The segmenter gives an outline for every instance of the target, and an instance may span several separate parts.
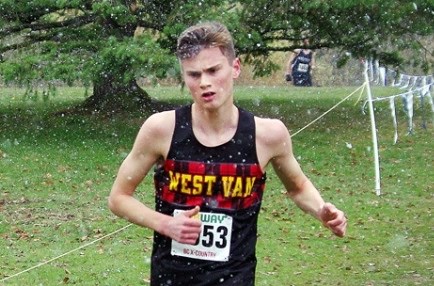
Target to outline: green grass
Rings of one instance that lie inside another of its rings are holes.
[[[407,136],[406,118],[398,101],[399,141],[394,146],[392,120],[387,102],[375,104],[381,162],[382,196],[376,196],[374,189],[374,167],[369,116],[361,113],[364,98],[357,93],[312,126],[293,136],[294,151],[304,170],[321,191],[324,197],[346,211],[349,218],[348,236],[343,239],[335,238],[315,220],[301,212],[282,194],[283,189],[272,169],[268,170],[268,181],[259,223],[257,285],[433,285],[434,279],[433,190],[434,126],[430,120],[426,130],[420,127],[423,113],[432,119],[429,108],[415,104],[415,134]],[[22,89],[2,88],[0,95],[0,285],[148,285],[152,231],[133,226],[100,240],[104,236],[129,224],[113,215],[107,208],[107,197],[119,165],[126,155],[145,116],[133,113],[110,116],[87,115],[61,116],[54,113],[83,100],[83,90],[79,88],[60,88],[56,96],[47,101],[22,98]],[[236,103],[258,115],[282,119],[293,134],[355,90],[355,87],[335,88],[253,87],[237,86]],[[181,93],[177,88],[156,87],[147,89],[153,97],[184,103],[190,101],[187,92]],[[148,177],[136,195],[147,204],[153,205],[153,180]],[[374,96],[395,94],[400,91],[386,88],[374,88]],[[32,267],[36,267],[8,280],[1,280]],[[38,265],[59,256],[49,263]]]

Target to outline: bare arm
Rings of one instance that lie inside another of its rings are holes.
[[[177,241],[185,243],[195,243],[200,231],[200,222],[190,217],[199,212],[199,208],[194,209],[181,215],[174,217],[160,213],[150,208],[135,198],[134,195],[136,189],[157,161],[164,158],[169,148],[173,126],[170,129],[170,122],[174,122],[174,115],[168,112],[159,114],[151,116],[143,125],[137,136],[135,142],[131,151],[121,165],[111,190],[108,201],[110,210],[115,214],[135,224],[152,229]]]
[[[312,183],[303,172],[295,158],[292,151],[292,142],[286,127],[282,124],[280,124],[274,128],[278,129],[275,134],[280,134],[279,139],[277,143],[275,155],[270,159],[273,167],[286,189],[289,197],[293,200],[296,205],[304,211],[319,219],[318,213],[325,203],[318,191]]]
[[[265,163],[268,157],[276,173],[282,182],[289,196],[299,208],[316,218],[329,228],[338,236],[344,236],[346,228],[346,219],[344,213],[329,203],[325,203],[319,192],[316,188],[303,172],[300,166],[293,155],[291,139],[289,133],[283,123],[277,120],[264,120],[262,124],[257,124],[258,128],[257,132],[259,137],[258,147],[267,157],[260,157]],[[264,135],[264,139],[260,138]]]
[[[291,52],[287,65],[286,70],[287,75],[288,74],[292,74],[292,67],[293,61],[298,54],[299,52],[299,50],[298,49]]]

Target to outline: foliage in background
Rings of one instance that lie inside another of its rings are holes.
[[[342,65],[351,57],[371,57],[380,59],[382,63],[397,66],[405,66],[406,61],[432,72],[432,48],[424,45],[424,38],[433,36],[434,22],[434,4],[432,0],[405,1],[401,0],[375,0],[353,1],[344,0],[322,1],[264,1],[228,1],[218,0],[170,1],[100,0],[96,1],[86,0],[62,1],[36,0],[28,1],[2,0],[0,4],[0,72],[3,82],[27,85],[43,80],[53,86],[59,81],[70,84],[78,81],[93,90],[93,97],[83,104],[93,110],[107,108],[122,109],[123,105],[137,103],[150,109],[156,105],[148,94],[137,85],[136,79],[144,77],[151,81],[159,78],[172,77],[179,78],[178,64],[173,55],[177,37],[184,28],[199,21],[208,20],[217,20],[225,22],[234,35],[237,49],[247,63],[253,64],[255,76],[269,75],[278,69],[278,63],[269,55],[277,51],[285,52],[300,47],[300,41],[304,36],[312,39],[312,48],[318,49],[327,48],[341,50],[338,65]],[[402,51],[415,51],[415,56],[403,58]]]

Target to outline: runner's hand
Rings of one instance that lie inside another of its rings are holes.
[[[333,204],[329,203],[325,203],[323,207],[319,212],[319,216],[324,226],[325,226],[330,229],[333,233],[339,237],[341,237],[345,236],[347,224],[347,220],[344,213],[335,207]]]
[[[177,215],[172,218],[169,222],[166,229],[165,234],[166,235],[180,243],[189,244],[195,244],[200,234],[201,230],[201,223],[200,219],[194,217],[199,213],[200,209],[197,205],[195,208],[188,210]]]

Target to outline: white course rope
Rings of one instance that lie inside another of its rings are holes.
[[[124,230],[132,225],[132,223],[129,224],[115,231],[105,235],[93,241],[86,244],[82,245],[79,247],[74,249],[55,257],[24,270],[20,272],[14,274],[10,276],[4,278],[0,280],[0,282],[3,282],[20,275],[30,271],[36,268],[38,268],[42,266],[52,262],[65,256],[84,248],[93,244],[108,237],[120,232]]]
[[[131,223],[117,230],[103,236],[97,239],[86,244],[80,246],[67,252],[40,263],[10,276],[4,278],[0,280],[0,282],[3,282],[20,275],[50,263],[72,253],[87,247],[93,244],[106,238],[114,235],[128,228],[134,224]],[[296,135],[308,127],[316,122],[334,109],[343,102],[353,95],[359,90],[362,89],[361,93],[366,85],[366,83],[359,87],[354,91],[336,104],[324,113],[302,128],[290,136],[292,137]]]
[[[296,135],[305,129],[319,120],[334,109],[350,97],[355,94],[358,90],[362,89],[361,92],[362,93],[366,85],[366,83],[363,84],[350,94],[344,98],[328,110],[321,115],[293,134],[292,134],[291,138],[292,137]]]

